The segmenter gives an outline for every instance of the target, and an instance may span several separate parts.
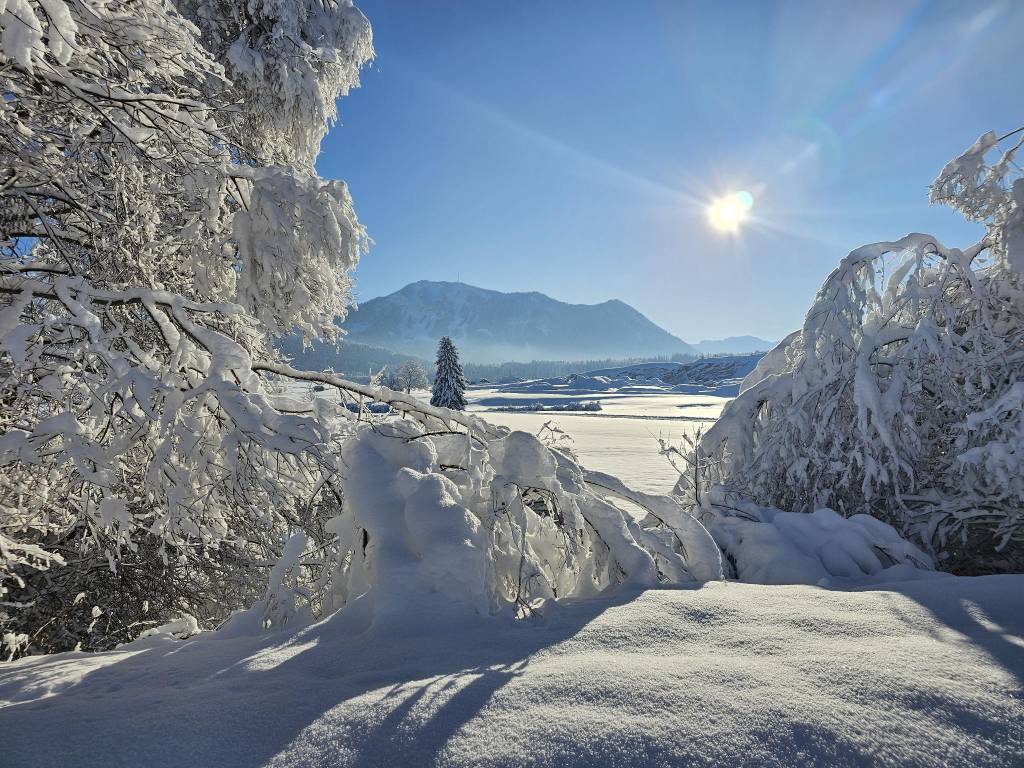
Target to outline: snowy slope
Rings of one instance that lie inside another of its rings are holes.
[[[389,295],[369,300],[349,315],[344,324],[349,340],[432,359],[441,335],[452,336],[464,360],[480,363],[539,360],[617,358],[693,353],[693,349],[625,303],[614,299],[597,305],[566,304],[539,293],[505,293],[454,282],[419,281]]]
[[[356,612],[336,616],[293,635],[229,638],[207,633],[185,641],[146,639],[104,655],[71,654],[23,660],[0,667],[0,764],[28,768],[36,766],[471,766],[1019,766],[1024,738],[1024,576],[928,579],[870,591],[837,592],[813,587],[771,587],[715,582],[699,588],[626,593],[567,606],[537,622],[516,624],[449,614],[437,604],[418,604],[402,617],[365,629]]]
[[[676,371],[667,374],[664,378],[667,383],[673,385],[673,390],[678,392],[707,393],[713,392],[723,396],[734,396],[738,394],[741,382],[757,365],[764,356],[763,352],[743,355],[709,357],[683,365]]]

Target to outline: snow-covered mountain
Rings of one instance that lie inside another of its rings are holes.
[[[696,353],[690,345],[653,323],[636,309],[616,299],[594,305],[568,304],[537,292],[506,293],[453,282],[419,281],[392,294],[364,302],[344,323],[350,341],[383,347],[398,352],[432,359],[441,335],[452,336],[464,360],[480,363],[553,359],[621,358]]]

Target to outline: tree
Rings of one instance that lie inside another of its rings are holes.
[[[285,333],[330,337],[349,304],[349,275],[368,242],[343,183],[319,179],[312,165],[337,96],[347,91],[372,53],[369,24],[348,0],[259,2],[133,0],[97,4],[66,0],[15,0],[0,17],[0,228],[0,640],[5,655],[112,647],[185,613],[211,627],[246,605],[255,628],[326,615],[362,595],[379,610],[440,594],[494,613],[512,604],[527,611],[539,597],[586,596],[614,583],[712,578],[721,573],[691,554],[713,545],[698,525],[674,548],[662,531],[643,530],[586,486],[579,469],[535,440],[391,390],[292,368],[278,358],[270,341]],[[282,378],[323,384],[343,399],[289,397]],[[365,400],[384,402],[404,414],[390,423],[366,418]],[[446,380],[461,407],[462,376],[452,347]],[[680,509],[666,524],[688,525]]]
[[[928,234],[911,234],[895,241],[866,245],[851,252],[825,280],[801,327],[765,357],[688,457],[689,466],[676,491],[704,510],[706,522],[750,504],[808,513],[825,506],[849,516],[862,512],[882,519],[935,555],[940,567],[963,574],[1024,570],[1024,184],[1013,158],[1024,142],[1024,128],[1000,138],[990,132],[945,167],[931,188],[931,201],[947,204],[988,228],[984,239],[965,249],[947,247]],[[1000,154],[998,143],[1013,138],[1013,144]]]
[[[415,389],[426,389],[429,385],[427,375],[422,365],[417,360],[408,360],[400,365],[394,373],[390,385],[394,389],[410,393]]]
[[[0,394],[0,606],[0,628],[9,651],[109,647],[184,610],[212,622],[262,592],[260,564],[277,557],[286,530],[309,524],[310,500],[334,466],[331,445],[346,430],[286,399],[253,363],[274,364],[272,337],[296,330],[307,337],[330,335],[351,302],[349,275],[368,243],[344,183],[319,179],[312,166],[337,97],[358,83],[358,70],[373,55],[369,24],[349,0],[241,4],[217,1],[126,0],[117,3],[17,0],[0,19]]]
[[[448,336],[444,336],[440,341],[438,349],[436,364],[436,373],[432,391],[431,405],[458,410],[464,410],[466,406],[464,395],[466,384],[465,379],[456,348]]]
[[[330,337],[349,304],[349,275],[368,242],[343,183],[319,179],[312,164],[336,98],[356,84],[358,70],[372,55],[369,25],[349,0],[233,3],[217,0],[133,0],[98,4],[67,0],[15,0],[0,17],[0,228],[0,640],[5,654],[110,648],[185,613],[211,627],[245,605],[247,627],[266,627],[329,613],[365,594],[364,606],[380,612],[438,595],[483,611],[530,610],[538,598],[587,596],[622,581],[641,584],[719,577],[709,537],[678,509],[662,511],[660,520],[678,533],[643,529],[588,487],[578,466],[536,440],[391,390],[292,368],[278,358],[270,341],[285,333]],[[462,407],[462,375],[453,346],[443,365],[449,405]],[[283,378],[331,386],[342,399],[289,397]],[[366,418],[365,400],[389,404],[404,416],[385,423]]]

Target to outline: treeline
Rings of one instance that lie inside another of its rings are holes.
[[[297,367],[308,370],[332,369],[355,380],[365,380],[371,371],[377,372],[384,368],[393,371],[407,361],[416,360],[422,364],[429,376],[433,376],[433,362],[410,355],[394,352],[384,348],[343,341],[337,347],[328,343],[316,342],[306,350],[293,338],[282,341],[281,350],[291,358]],[[474,383],[482,380],[497,382],[512,379],[530,379],[556,377],[598,369],[630,365],[642,362],[688,362],[705,356],[677,354],[670,355],[616,359],[611,358],[569,361],[539,361],[486,364],[462,362],[467,381]]]
[[[610,358],[573,361],[549,361],[509,362],[497,364],[484,364],[464,363],[463,367],[468,380],[478,382],[484,379],[491,382],[499,382],[510,379],[527,379],[548,378],[595,370],[631,365],[643,362],[686,362],[697,359],[696,355],[677,354],[670,355],[614,359]]]

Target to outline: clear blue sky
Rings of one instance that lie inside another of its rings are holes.
[[[954,246],[972,243],[980,229],[927,202],[927,186],[944,164],[986,130],[1008,131],[1024,123],[1024,71],[1018,59],[1024,31],[1024,2],[760,2],[400,0],[356,0],[374,27],[377,58],[356,90],[340,102],[341,120],[324,141],[320,174],[348,181],[361,219],[376,243],[357,271],[357,297],[364,301],[420,279],[457,280],[496,290],[538,290],[565,301],[587,303],[622,298],[686,341],[748,333],[774,339],[797,327],[819,284],[840,258],[857,245],[925,230]],[[716,232],[707,223],[705,201],[741,188],[755,195],[752,217],[735,237]]]

